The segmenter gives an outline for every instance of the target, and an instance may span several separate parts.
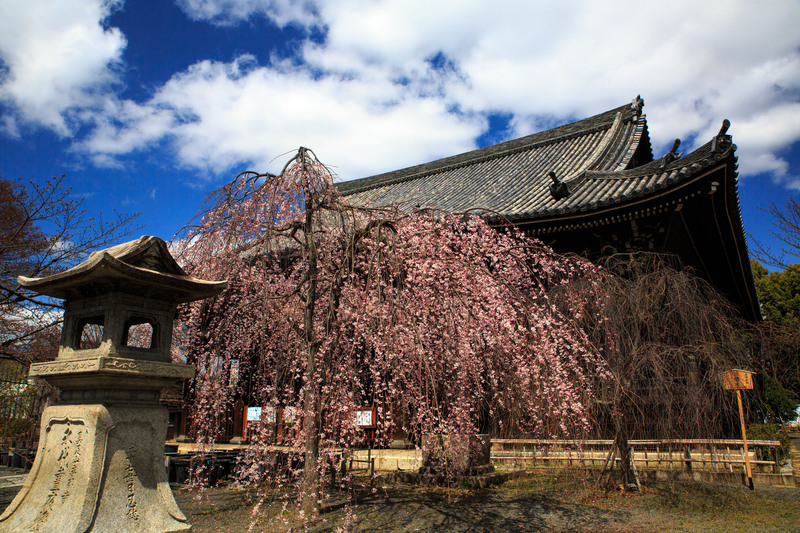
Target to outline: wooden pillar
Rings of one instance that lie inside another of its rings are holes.
[[[241,444],[245,439],[245,406],[243,401],[240,397],[234,404],[233,421],[233,428],[232,437],[230,441],[233,444]]]
[[[743,408],[741,396],[741,390],[737,389],[736,391],[742,432],[744,456],[745,456],[746,472],[750,489],[754,490],[751,466],[749,457],[745,423],[743,412]]]

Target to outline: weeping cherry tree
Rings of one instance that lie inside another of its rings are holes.
[[[609,376],[603,359],[577,323],[598,295],[600,274],[589,262],[562,256],[511,228],[497,232],[480,217],[394,208],[372,209],[348,205],[335,189],[331,172],[308,149],[301,148],[279,175],[243,173],[213,196],[197,225],[187,230],[182,258],[193,274],[207,279],[229,279],[228,289],[214,300],[190,304],[185,311],[189,359],[201,368],[194,384],[194,419],[199,440],[210,443],[215,437],[214,423],[234,394],[224,377],[233,359],[241,361],[239,371],[256,384],[260,402],[298,413],[301,423],[289,442],[303,457],[303,466],[296,476],[303,513],[316,513],[324,497],[321,481],[329,449],[349,449],[364,441],[363,431],[354,423],[354,410],[363,405],[377,406],[376,441],[387,445],[398,427],[410,435],[468,435],[489,431],[548,437],[575,437],[588,429],[588,410],[601,378]],[[251,452],[255,458],[266,446],[256,434]],[[243,477],[258,472],[258,461]]]

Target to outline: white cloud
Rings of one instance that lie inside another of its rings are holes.
[[[178,121],[174,110],[164,108],[153,102],[141,104],[130,101],[121,101],[114,98],[106,98],[98,112],[87,114],[86,120],[91,122],[94,127],[90,136],[76,144],[77,149],[90,153],[96,166],[119,166],[114,157],[144,149],[153,144],[157,143],[167,135]]]
[[[251,57],[245,56],[230,64],[203,61],[174,77],[144,106],[129,106],[129,111],[115,114],[125,127],[105,122],[83,146],[96,155],[119,154],[142,147],[168,132],[181,164],[221,173],[243,162],[249,162],[257,168],[280,167],[284,162],[270,164],[274,157],[303,145],[310,147],[325,161],[337,165],[343,177],[356,177],[380,168],[387,170],[436,156],[443,149],[453,153],[470,149],[485,125],[481,118],[457,116],[448,111],[448,102],[440,98],[418,98],[406,87],[383,80],[344,80],[331,76],[315,79],[310,72],[301,69],[285,70],[254,66]]]
[[[769,108],[735,124],[737,129],[731,131],[737,144],[740,167],[740,174],[751,175],[764,172],[772,174],[774,179],[794,189],[800,189],[800,177],[789,175],[789,163],[774,152],[779,148],[786,146],[789,141],[797,142],[800,137],[800,103],[786,103]]]
[[[488,10],[485,4],[470,2],[439,2],[427,8],[428,2],[408,0],[379,3],[355,0],[322,6],[321,12],[331,25],[325,47],[310,45],[306,57],[324,67],[339,68],[346,57],[351,65],[383,65],[386,71],[409,71],[416,67],[409,58],[420,60],[442,51],[457,67],[465,82],[448,84],[446,93],[468,111],[503,111],[519,117],[551,115],[580,118],[613,106],[642,93],[654,126],[652,131],[656,144],[671,142],[671,138],[696,134],[718,124],[725,115],[746,120],[789,97],[796,101],[800,83],[798,60],[800,5],[792,1],[774,1],[766,5],[743,1],[727,2],[724,10],[712,3],[685,1],[665,5],[635,1],[554,3],[497,1]]]
[[[178,126],[177,144],[182,162],[219,169],[243,160],[260,161],[258,151],[293,138],[307,145],[329,148],[323,152],[349,170],[347,177],[384,170],[391,162],[410,163],[467,149],[481,122],[473,118],[494,112],[511,114],[513,131],[521,135],[553,125],[554,121],[584,117],[620,104],[639,93],[645,97],[656,153],[677,137],[694,139],[694,145],[704,142],[717,131],[722,118],[730,118],[743,158],[742,173],[768,172],[784,175],[788,164],[774,154],[800,136],[791,126],[800,89],[799,46],[800,5],[790,0],[776,0],[766,5],[739,0],[726,3],[724,10],[713,4],[682,0],[665,5],[628,0],[611,3],[573,0],[568,2],[496,1],[491,6],[476,0],[445,0],[433,3],[423,0],[346,0],[307,2],[294,12],[279,2],[188,0],[181,4],[199,18],[233,21],[259,15],[273,17],[278,24],[322,25],[327,31],[324,43],[307,42],[302,52],[306,66],[324,74],[320,80],[295,71],[261,67],[235,82],[216,75],[203,79],[194,72],[170,81],[171,102],[179,101],[176,89],[192,87],[185,102],[201,102],[203,92],[227,96],[187,108],[203,117],[197,122]],[[438,56],[447,68],[431,69],[430,59]],[[446,131],[435,125],[442,122],[459,126]],[[451,108],[459,108],[462,116],[447,116]],[[353,153],[370,155],[352,163]],[[395,125],[406,116],[408,129]],[[265,95],[256,106],[256,94]],[[240,117],[226,123],[226,116]]]
[[[291,23],[309,27],[317,22],[314,13],[314,3],[310,0],[191,0],[176,0],[176,2],[187,15],[194,20],[206,20],[217,24],[228,25],[247,20],[255,16],[264,16],[270,18],[282,28]]]
[[[0,132],[12,138],[19,139],[21,136],[17,122],[12,115],[5,115],[0,118]]]
[[[3,93],[32,119],[63,132],[65,116],[89,121],[91,132],[76,144],[99,164],[116,164],[118,157],[168,141],[179,164],[215,174],[245,165],[264,170],[274,157],[303,145],[313,148],[324,161],[336,164],[346,179],[469,150],[486,127],[488,113],[511,115],[511,130],[520,136],[571,119],[582,118],[622,104],[639,94],[644,97],[656,156],[677,137],[685,139],[684,151],[710,139],[724,118],[730,118],[744,174],[766,171],[783,180],[791,171],[780,151],[799,140],[800,70],[800,4],[795,0],[704,2],[676,0],[668,5],[635,0],[542,2],[527,0],[438,0],[176,0],[190,19],[231,25],[266,16],[282,27],[294,25],[322,31],[325,40],[306,40],[296,58],[269,64],[245,53],[229,63],[201,59],[173,77],[147,101],[118,101],[113,94],[97,95],[113,78],[113,67],[125,42],[122,36],[99,25],[110,9],[102,3],[80,15],[97,48],[87,64],[81,63],[73,79],[57,69],[50,79],[41,74],[42,87],[70,87],[41,97],[8,90],[23,70],[22,52],[1,48],[10,38],[0,37],[0,52],[10,67]],[[30,46],[19,46],[22,51],[47,45],[49,38],[36,31]],[[90,108],[86,114],[69,113],[76,105]],[[14,123],[1,126],[13,134]],[[89,7],[89,0],[70,0]]]
[[[120,0],[64,0],[56,2],[49,0],[4,0],[0,4],[0,59],[5,71],[0,76],[0,99],[10,105],[20,116],[3,116],[4,131],[14,131],[19,121],[42,125],[65,137],[74,129],[68,117],[71,110],[90,108],[94,106],[100,94],[118,79],[115,70],[127,41],[117,28],[104,28],[101,24],[118,5]]]

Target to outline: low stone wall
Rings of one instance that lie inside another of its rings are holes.
[[[380,449],[378,450],[357,450],[352,453],[353,457],[361,461],[355,468],[366,469],[365,465],[368,458],[374,460],[374,467],[375,471],[385,472],[402,471],[418,471],[422,464],[422,454],[421,450],[410,450]]]
[[[629,440],[635,468],[641,471],[651,470],[666,471],[709,471],[735,474],[744,470],[745,459],[742,440],[671,439],[667,440]],[[491,460],[497,465],[505,464],[510,470],[534,467],[573,467],[593,469],[602,469],[610,458],[613,440],[587,440],[583,441],[536,439],[492,439]],[[754,440],[749,442],[749,460],[754,473],[781,474],[781,468],[776,451],[781,444],[777,441]]]
[[[14,498],[22,487],[27,476],[27,471],[16,468],[8,468],[0,466],[0,512],[1,514]]]
[[[724,460],[725,471],[712,471],[710,454],[697,451],[692,454],[693,471],[685,471],[686,457],[675,457],[669,462],[663,457],[658,465],[658,455],[645,457],[644,452],[634,451],[637,462],[637,469],[642,478],[654,481],[689,481],[727,483],[741,483],[741,458],[732,460],[730,452],[721,455]],[[545,471],[549,469],[580,468],[598,472],[608,452],[596,450],[583,455],[574,450],[557,449],[541,450],[535,453],[529,449],[523,454],[502,453],[502,448],[494,444],[492,452],[492,464],[500,471]],[[350,455],[355,461],[347,467],[356,470],[369,471],[371,462],[376,473],[400,472],[417,473],[422,465],[422,451],[415,449],[374,449],[370,450],[354,450]],[[793,454],[794,476],[787,472],[753,472],[754,485],[795,486],[795,479],[800,479],[800,434],[793,439]],[[215,445],[215,450],[228,452],[247,447],[247,445]],[[190,443],[181,443],[179,453],[191,453],[196,448]],[[772,469],[771,462],[763,461],[763,467]],[[677,468],[664,468],[671,464]]]

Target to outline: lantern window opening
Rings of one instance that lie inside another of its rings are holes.
[[[93,349],[99,348],[104,339],[105,315],[102,314],[79,318],[76,329],[76,335],[72,343],[75,348],[80,350]]]
[[[125,321],[123,332],[122,345],[130,348],[149,349],[158,349],[157,342],[156,342],[158,330],[156,321],[150,318],[137,316],[132,316]]]

